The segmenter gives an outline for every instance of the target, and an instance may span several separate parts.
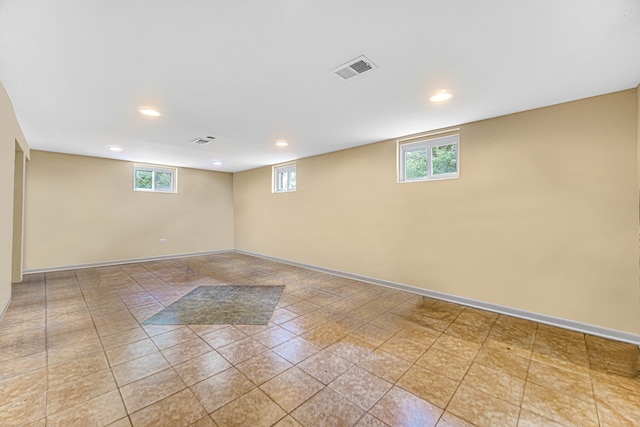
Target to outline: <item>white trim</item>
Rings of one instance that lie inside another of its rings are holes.
[[[295,192],[297,188],[290,188],[291,176],[291,172],[293,171],[297,173],[297,166],[296,161],[272,166],[272,193],[280,193]],[[283,173],[287,174],[287,189],[279,189],[278,184],[278,174]]]
[[[133,180],[133,190],[137,192],[160,193],[173,194],[177,193],[177,168],[173,167],[166,167],[134,163]],[[136,188],[136,175],[138,171],[147,171],[152,173],[152,189]],[[171,190],[159,190],[155,188],[156,184],[156,173],[171,173]]]
[[[451,129],[447,129],[439,131],[429,132],[412,136],[410,136],[405,138],[397,139],[396,141],[400,143],[416,139],[426,138],[430,138],[439,135],[450,133],[458,133],[459,135],[460,129],[461,128],[449,128]]]
[[[9,307],[10,304],[12,300],[11,296],[0,314],[0,320],[1,320]]]
[[[396,156],[397,164],[397,183],[403,184],[404,183],[421,182],[438,180],[457,179],[460,175],[460,132],[447,135],[431,137],[427,137],[413,141],[413,139],[406,141],[397,140]],[[433,149],[436,147],[448,146],[454,144],[456,152],[456,171],[448,173],[438,174],[433,174]],[[406,154],[410,152],[423,150],[426,152],[427,171],[425,176],[411,179],[406,178]]]
[[[222,249],[224,250],[219,250],[200,252],[177,254],[149,257],[107,261],[101,262],[82,264],[59,266],[24,270],[22,274],[42,273],[78,269],[99,267],[126,264],[141,263],[146,262],[184,258],[191,257],[217,254],[234,252],[234,249]]]
[[[494,312],[566,329],[610,339],[640,345],[640,335],[598,326],[562,318],[551,316],[510,307],[443,293],[413,286],[340,271],[265,255],[236,249],[235,252],[309,269],[361,281],[405,291],[437,299]]]

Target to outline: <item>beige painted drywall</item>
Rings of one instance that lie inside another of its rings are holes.
[[[481,301],[636,334],[640,332],[640,292],[638,281],[637,91],[633,89],[460,126],[460,179],[396,184],[396,141],[387,141],[297,161],[297,192],[271,194],[271,168],[267,167],[234,174],[235,245],[237,249],[389,281],[397,282]]]
[[[23,240],[24,230],[23,226],[24,214],[24,196],[25,192],[26,158],[20,146],[16,142],[15,147],[14,174],[13,220],[13,236],[12,259],[12,282],[15,283],[21,282],[23,277]]]
[[[11,288],[14,240],[14,169],[16,162],[16,154],[27,159],[29,155],[29,148],[17,120],[10,100],[2,84],[0,82],[0,313],[4,310],[11,298]],[[21,235],[15,238],[21,240]],[[20,164],[25,160],[19,159]]]
[[[27,168],[25,216],[25,250],[24,269],[29,270],[181,254],[233,249],[232,175],[228,173],[178,168],[178,193],[172,194],[133,192],[133,163],[122,161],[38,151],[34,150]],[[168,239],[162,244],[159,239]]]

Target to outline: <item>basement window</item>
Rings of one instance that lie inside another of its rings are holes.
[[[427,137],[417,141],[415,137],[408,141],[398,141],[398,182],[410,182],[432,180],[459,178],[459,134],[452,135],[433,137],[431,138]]]
[[[171,193],[176,193],[176,180],[177,172],[176,168],[169,168],[144,165],[134,165],[134,191]]]
[[[290,163],[273,167],[273,193],[288,192],[292,192],[296,191],[296,163]]]

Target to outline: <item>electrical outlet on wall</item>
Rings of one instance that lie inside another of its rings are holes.
[[[166,243],[167,241],[167,239],[165,238],[161,238],[160,241],[160,243]]]

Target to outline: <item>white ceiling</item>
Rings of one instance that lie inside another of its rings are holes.
[[[581,98],[634,87],[640,83],[640,0],[321,0],[181,0],[0,0],[0,79],[9,94],[30,147],[34,149],[233,172]],[[345,82],[331,72],[334,68],[360,55],[365,55],[379,67]],[[443,87],[455,91],[455,98],[443,104],[430,104],[428,96]],[[137,112],[140,105],[159,108],[163,116],[148,119]],[[218,139],[206,146],[195,146],[190,140],[212,134]],[[283,149],[274,146],[277,139],[286,139],[290,145]],[[123,146],[121,154],[107,151],[109,145]],[[213,166],[212,160],[220,160],[223,166]]]

